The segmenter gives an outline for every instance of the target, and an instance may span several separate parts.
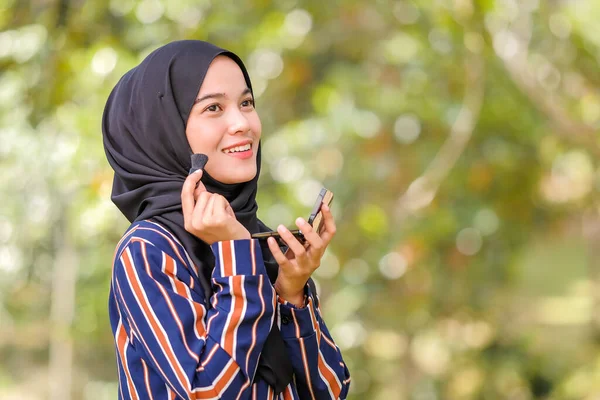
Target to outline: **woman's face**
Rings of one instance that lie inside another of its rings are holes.
[[[250,181],[256,176],[257,170],[256,160],[261,131],[261,123],[254,107],[254,101],[240,68],[233,60],[225,56],[218,56],[211,63],[187,122],[186,131],[187,139],[193,152],[208,155],[208,160],[205,169],[213,178],[222,183],[230,184]]]

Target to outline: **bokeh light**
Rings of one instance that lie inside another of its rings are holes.
[[[600,394],[597,301],[600,228],[600,83],[600,1],[551,2],[504,0],[482,4],[468,0],[445,2],[336,2],[283,0],[279,2],[124,0],[43,3],[0,0],[0,187],[0,399],[113,399],[118,391],[113,340],[108,323],[107,297],[115,245],[129,224],[110,200],[113,176],[102,147],[102,109],[116,81],[160,45],[178,39],[206,39],[237,53],[249,69],[262,126],[262,165],[258,195],[258,217],[271,228],[281,224],[293,228],[297,216],[307,217],[322,186],[335,193],[332,208],[338,231],[313,275],[324,321],[343,354],[352,376],[349,399],[573,399],[596,400]]]

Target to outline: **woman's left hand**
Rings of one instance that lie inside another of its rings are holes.
[[[313,230],[312,226],[302,218],[296,219],[296,224],[303,234],[307,242],[303,246],[285,226],[281,225],[276,229],[289,248],[285,255],[282,251],[274,238],[268,238],[268,245],[275,259],[279,265],[279,272],[274,287],[278,295],[287,301],[300,307],[304,306],[304,288],[312,273],[320,266],[321,258],[336,232],[336,227],[334,219],[328,206],[324,204],[321,209],[323,214],[324,228],[320,235]]]

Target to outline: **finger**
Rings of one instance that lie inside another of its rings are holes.
[[[201,193],[206,191],[206,190],[203,184],[200,181],[200,184],[195,188],[194,193],[194,199],[196,202]]]
[[[288,258],[284,255],[279,246],[276,239],[272,237],[269,237],[267,241],[268,246],[274,258],[278,264],[278,265],[282,266],[286,266],[290,263],[289,262]]]
[[[324,243],[322,239],[316,232],[311,225],[302,218],[296,218],[296,224],[303,234],[306,240],[304,247],[307,248],[311,259],[314,261],[319,261],[324,251]]]
[[[229,204],[225,198],[221,195],[215,194],[212,195],[215,197],[213,204],[213,214],[212,214],[215,219],[223,219],[228,215],[227,212],[227,208]]]
[[[237,219],[237,216],[236,218],[235,213],[232,208],[228,201],[227,203],[226,211],[227,215],[228,215]]]
[[[196,202],[201,192],[207,191],[207,190],[205,186],[201,180],[198,180],[195,185],[194,194],[194,199]],[[194,173],[200,173],[202,176],[203,174],[203,170],[198,170]]]
[[[326,247],[329,244],[336,232],[336,225],[333,216],[329,207],[325,204],[322,204],[321,211],[323,212],[324,222],[324,229],[320,235]]]
[[[211,193],[207,201],[205,210],[203,216],[203,222],[208,225],[213,221],[214,213],[214,207],[215,201],[218,195],[214,194]]]
[[[202,192],[198,198],[195,205],[192,216],[193,220],[199,222],[203,225],[203,217],[205,213],[207,203],[211,195],[209,192]],[[197,228],[201,228],[198,225]]]
[[[288,246],[293,252],[295,257],[299,264],[306,265],[308,258],[306,251],[304,247],[285,226],[279,224],[277,230],[281,237]]]
[[[198,170],[188,176],[184,182],[181,193],[182,211],[184,218],[190,220],[193,212],[195,203],[194,192],[197,184],[200,180],[203,174],[203,170]]]

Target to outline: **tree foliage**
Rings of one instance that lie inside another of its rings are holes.
[[[249,67],[263,124],[263,167],[260,184],[259,216],[271,226],[306,216],[321,185],[334,190],[338,234],[316,275],[325,318],[351,369],[353,399],[591,399],[600,396],[600,322],[598,288],[600,282],[599,143],[600,111],[600,3],[590,0],[568,2],[528,0],[343,1],[186,0],[34,1],[0,0],[0,155],[2,194],[0,205],[0,397],[25,399],[52,398],[95,399],[116,397],[116,368],[107,311],[111,259],[116,243],[128,225],[110,201],[112,175],[102,149],[100,120],[106,98],[117,80],[154,48],[173,40],[188,38],[212,41],[239,54]]]

